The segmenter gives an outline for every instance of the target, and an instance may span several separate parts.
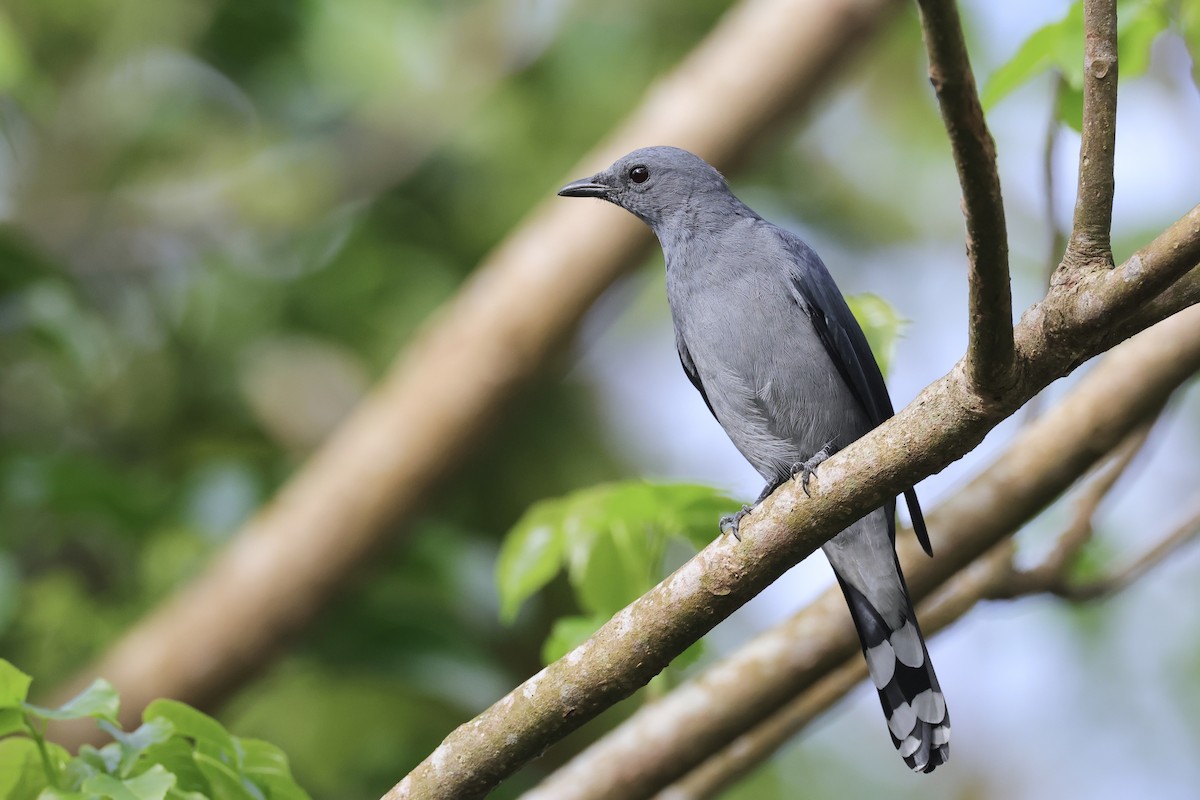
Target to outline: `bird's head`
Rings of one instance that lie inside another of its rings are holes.
[[[658,146],[639,149],[620,158],[610,167],[592,176],[568,184],[558,191],[559,195],[569,197],[595,197],[609,201],[629,211],[657,230],[659,225],[688,212],[732,197],[724,179],[716,169],[694,154],[676,147]]]

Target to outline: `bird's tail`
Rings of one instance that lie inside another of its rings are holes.
[[[899,585],[898,607],[886,615],[872,605],[865,595],[845,580],[839,579],[861,642],[871,678],[878,692],[893,743],[911,769],[918,772],[929,772],[949,759],[950,722],[946,705],[897,562],[895,576]]]

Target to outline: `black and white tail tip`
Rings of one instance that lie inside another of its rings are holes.
[[[864,636],[864,650],[870,675],[880,697],[893,743],[909,767],[916,772],[930,772],[949,759],[950,723],[945,701],[929,661],[928,654],[918,629],[912,621],[905,620],[900,628],[880,637],[871,637],[876,643],[868,645]]]

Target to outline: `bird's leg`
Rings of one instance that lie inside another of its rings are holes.
[[[719,524],[720,531],[724,534],[731,534],[736,540],[741,541],[739,530],[740,523],[744,517],[752,512],[753,508],[751,505],[743,505],[740,510],[732,514],[721,517]]]
[[[793,465],[793,478],[799,478],[802,488],[807,496],[810,496],[809,483],[812,476],[816,471],[819,465],[835,453],[837,449],[831,440],[807,460]]]
[[[786,478],[767,484],[753,504],[743,505],[739,511],[722,517],[719,522],[719,526],[722,533],[733,535],[736,540],[741,541],[739,530],[740,523],[744,517],[751,513],[777,488],[786,480]]]

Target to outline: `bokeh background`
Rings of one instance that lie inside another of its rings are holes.
[[[49,691],[199,569],[341,419],[419,327],[526,211],[556,189],[585,152],[635,107],[648,84],[696,45],[730,4],[711,0],[454,0],[7,0],[0,10],[0,651]],[[603,297],[578,332],[416,518],[396,523],[414,534],[379,553],[318,619],[217,713],[235,733],[273,740],[290,754],[297,779],[317,798],[375,797],[452,730],[540,667],[539,648],[552,619],[571,610],[570,592],[557,582],[510,627],[499,623],[493,568],[501,538],[532,502],[604,480],[632,476],[707,482],[749,499],[761,488],[677,368],[657,253]],[[953,765],[918,781],[892,753],[873,694],[860,689],[730,797],[1196,797],[1200,767],[1200,548],[1188,549],[1116,599],[1081,609],[1038,598],[985,606],[931,644],[955,717]],[[909,321],[888,376],[898,407],[950,367],[966,347],[966,288],[958,186],[926,72],[915,10],[899,14],[805,115],[773,133],[731,178],[736,191],[763,215],[800,232],[819,249],[846,292],[877,292]],[[1156,41],[1147,75],[1121,85],[1114,237],[1120,258],[1196,203],[1200,177],[1200,102],[1184,44],[1169,32]],[[1048,199],[1042,172],[1054,81],[1046,75],[1002,101],[991,115],[1005,191],[1018,310],[1041,296],[1055,227],[1070,224],[1077,136],[1062,127],[1050,152],[1057,189]],[[1095,559],[1117,566],[1183,517],[1200,486],[1200,392],[1179,397],[1101,516]],[[1066,13],[1066,0],[961,4],[980,83],[1037,27]],[[710,636],[709,660],[797,608],[832,580],[817,558],[799,568]],[[998,428],[977,452],[919,487],[929,507],[989,460],[1020,422]],[[495,796],[513,797],[627,712],[619,708],[527,768]],[[1036,558],[1064,523],[1070,507],[1060,503],[1021,534],[1022,552]]]

